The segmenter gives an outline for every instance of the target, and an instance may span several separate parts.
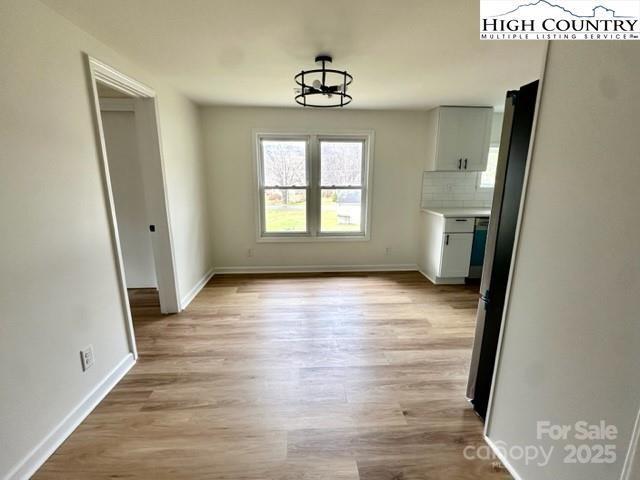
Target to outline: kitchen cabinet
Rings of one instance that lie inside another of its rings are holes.
[[[493,112],[493,107],[450,107],[444,106],[430,110],[427,115],[427,134],[428,145],[425,162],[425,171],[482,171],[486,170],[491,131]]]
[[[424,209],[421,213],[420,238],[418,263],[421,272],[435,284],[460,284],[465,282],[465,278],[470,275],[471,256],[475,230],[476,217],[489,218],[489,209],[473,208],[469,209]]]
[[[454,277],[462,278],[467,277],[469,273],[471,252],[473,240],[473,233],[444,233],[442,240],[443,244],[442,249],[440,266],[437,277],[449,278]]]

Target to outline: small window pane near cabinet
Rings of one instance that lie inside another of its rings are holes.
[[[426,135],[429,142],[426,154],[425,171],[482,171],[486,169],[492,122],[493,108],[489,107],[439,107],[428,112],[427,130]]]
[[[478,184],[479,188],[493,189],[495,185],[495,179],[497,171],[497,166],[499,150],[499,145],[495,145],[490,147],[488,155],[487,167],[486,170],[479,175],[479,180]]]

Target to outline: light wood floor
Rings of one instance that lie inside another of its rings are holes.
[[[75,479],[111,478],[160,479],[296,480],[450,480],[511,478],[492,462],[464,460],[463,449],[468,445],[482,445],[482,424],[467,405],[464,394],[477,302],[477,287],[433,286],[417,273],[283,275],[277,276],[216,276],[182,315],[160,316],[155,295],[148,291],[136,292],[132,300],[140,359],[134,368],[37,473],[36,478]]]

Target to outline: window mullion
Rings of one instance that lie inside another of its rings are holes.
[[[367,203],[368,198],[367,197],[368,193],[366,184],[362,184],[364,185],[359,188],[360,190],[361,212],[361,217],[360,230],[363,234],[368,230],[367,219],[368,212]]]
[[[309,181],[310,211],[308,219],[310,232],[312,236],[317,236],[320,230],[320,214],[321,202],[319,185],[320,181],[320,172],[319,143],[316,135],[312,135],[310,138],[310,176]]]
[[[259,193],[260,197],[259,202],[260,209],[259,213],[260,219],[259,218],[260,224],[260,232],[263,236],[266,232],[266,214],[265,193],[266,189],[262,184],[259,189]],[[261,173],[260,183],[263,183],[264,178]]]

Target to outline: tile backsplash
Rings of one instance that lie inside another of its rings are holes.
[[[479,172],[424,172],[422,182],[422,188],[421,207],[490,207],[492,202],[493,193],[493,189],[477,188]]]

